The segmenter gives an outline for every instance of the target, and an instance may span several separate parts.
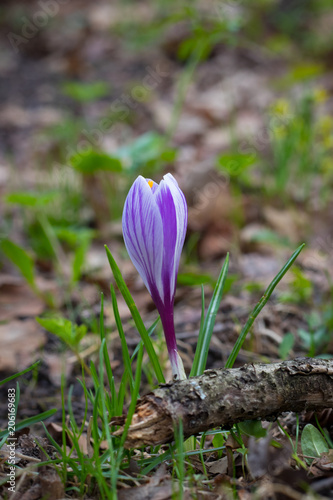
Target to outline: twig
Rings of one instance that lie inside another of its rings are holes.
[[[325,408],[333,408],[333,360],[297,358],[293,360],[270,364],[249,364],[236,369],[226,369],[207,370],[201,376],[162,385],[138,401],[125,444],[129,448],[166,443],[173,440],[174,427],[181,418],[183,424],[183,432],[186,437],[217,427],[230,427],[235,423],[245,420],[254,419],[270,420],[287,411],[319,410]],[[126,416],[113,418],[110,424],[123,426]],[[120,436],[123,431],[122,427],[114,433]]]

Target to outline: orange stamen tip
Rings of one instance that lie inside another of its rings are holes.
[[[153,181],[152,180],[148,180],[148,183],[151,189],[153,186]]]

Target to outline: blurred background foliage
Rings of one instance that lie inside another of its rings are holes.
[[[260,264],[252,277],[237,260],[242,254],[277,255],[305,240],[316,254],[313,267],[331,252],[333,232],[327,225],[330,220],[333,177],[333,122],[332,113],[333,9],[331,0],[303,0],[157,1],[73,2],[61,5],[54,0],[53,10],[35,2],[16,1],[0,7],[2,40],[1,66],[7,81],[0,89],[6,104],[0,115],[2,175],[1,262],[3,273],[13,264],[37,294],[45,299],[49,308],[57,302],[40,290],[37,276],[58,280],[69,302],[78,283],[92,282],[105,289],[107,279],[97,249],[110,240],[121,259],[127,259],[121,238],[120,223],[123,203],[130,185],[139,174],[159,180],[168,170],[175,174],[185,192],[190,208],[189,229],[179,281],[180,285],[190,287],[203,283],[210,287],[216,282],[218,262],[229,249],[234,257],[229,286],[234,293],[251,290],[233,277],[260,278]],[[279,299],[299,304],[311,304],[317,285],[300,265]],[[309,350],[314,332],[331,332],[331,319],[324,304],[317,318],[300,336]],[[331,288],[327,281],[323,292],[330,298]],[[124,272],[132,279],[134,270]]]

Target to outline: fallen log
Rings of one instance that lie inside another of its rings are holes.
[[[297,358],[293,360],[270,364],[249,364],[233,369],[213,369],[205,371],[201,376],[161,385],[152,392],[139,399],[127,435],[125,444],[126,448],[135,448],[145,445],[156,445],[173,441],[175,425],[182,419],[184,436],[187,437],[216,427],[229,428],[235,423],[246,420],[272,420],[285,411],[299,412],[305,410],[320,410],[326,408],[333,408],[333,360],[305,358]],[[120,436],[123,432],[126,416],[112,418],[111,424],[123,426],[113,434]]]

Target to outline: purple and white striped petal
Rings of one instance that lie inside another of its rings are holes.
[[[164,289],[164,293],[161,297],[164,304],[173,303],[176,286],[176,281],[181,253],[185,238],[187,226],[187,206],[185,198],[176,181],[171,174],[166,174],[155,192],[156,201],[161,215],[163,228],[163,254],[162,281]]]
[[[185,373],[177,349],[174,327],[173,308],[176,285],[176,281],[181,253],[185,238],[187,225],[187,206],[185,198],[172,174],[166,174],[159,185],[151,180],[139,176],[131,187],[125,202],[122,221],[124,239],[127,250],[132,261],[142,278],[153,299],[160,314],[173,371],[178,378],[185,378]]]
[[[162,263],[161,256],[163,252],[163,240],[160,236],[163,230],[161,216],[155,202],[153,190],[145,179],[140,175],[131,187],[125,202],[122,221],[123,234],[126,247],[132,261],[143,280],[148,290],[151,294],[155,286],[162,289],[161,276]]]
[[[173,303],[180,257],[185,237],[187,225],[187,207],[185,198],[176,181],[171,174],[166,174],[159,185],[150,180],[139,176],[132,186],[126,199],[123,214],[123,232],[125,244],[131,259],[142,278],[154,301],[161,301],[164,305]]]

